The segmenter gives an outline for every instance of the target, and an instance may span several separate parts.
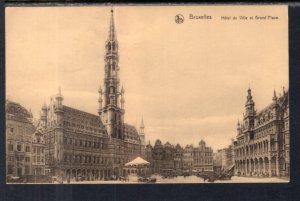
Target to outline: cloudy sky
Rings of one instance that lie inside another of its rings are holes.
[[[125,89],[125,121],[138,127],[143,116],[146,127],[146,140],[152,143],[158,138],[165,142],[196,145],[203,138],[214,150],[226,147],[236,135],[236,124],[238,119],[242,119],[248,86],[251,87],[257,110],[264,108],[271,102],[274,88],[280,94],[284,85],[288,89],[288,53],[287,6],[265,7],[228,7],[191,6],[181,7],[131,7],[115,7],[115,20],[119,45],[121,82]],[[103,84],[104,72],[104,45],[108,35],[110,15],[110,7],[97,7],[42,7],[6,8],[6,95],[8,99],[18,102],[33,112],[35,118],[39,118],[39,111],[44,102],[49,103],[50,97],[56,93],[60,85],[64,96],[64,104],[78,109],[97,114],[98,87]],[[221,20],[221,16],[278,16],[279,20]],[[198,15],[212,15],[212,20],[189,20],[189,14]],[[183,24],[176,24],[173,18],[180,13],[186,18]]]

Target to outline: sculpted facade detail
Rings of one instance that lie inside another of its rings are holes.
[[[262,110],[258,112],[255,109],[250,88],[248,91],[247,101],[245,106],[246,112],[242,125],[238,121],[237,128],[237,136],[234,145],[235,167],[236,174],[240,175],[255,176],[289,176],[289,134],[289,92],[283,89],[283,93],[278,98],[275,91],[272,99],[272,103]]]

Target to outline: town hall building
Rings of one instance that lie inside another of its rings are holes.
[[[125,101],[124,96],[125,90],[120,87],[120,83],[119,72],[120,68],[118,64],[119,58],[113,10],[111,10],[111,19],[108,38],[105,45],[105,65],[104,70],[105,74],[103,87],[99,87],[98,111],[98,115],[92,114],[64,105],[63,102],[64,98],[60,90],[57,95],[51,98],[50,104],[42,107],[40,127],[40,132],[44,134],[45,144],[45,171],[53,176],[57,176],[63,179],[78,179],[79,177],[88,180],[104,180],[118,177],[124,174],[123,169],[124,164],[137,157],[143,155],[145,147],[144,145],[145,136],[143,131],[139,134],[135,127],[124,122],[125,111],[124,106]],[[143,122],[141,128],[144,128]]]

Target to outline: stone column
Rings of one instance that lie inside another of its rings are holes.
[[[249,168],[248,166],[249,170],[248,173],[250,176],[251,170],[251,160],[249,160],[249,165],[248,163]]]
[[[280,176],[279,165],[279,158],[277,155],[276,160],[276,176]]]
[[[272,172],[271,167],[272,167],[271,163],[271,159],[269,157],[269,177],[273,176],[272,175]]]

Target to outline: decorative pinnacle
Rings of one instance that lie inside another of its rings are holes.
[[[252,105],[254,105],[254,102],[252,98],[251,90],[249,87],[247,91],[248,91],[248,94],[246,98],[247,98],[247,100],[245,106]]]
[[[103,92],[101,86],[100,86],[98,90],[98,91],[102,96]]]
[[[140,128],[143,129],[145,128],[143,120],[143,118],[142,116],[141,124]]]
[[[273,99],[271,100],[276,101],[277,99],[276,91],[274,89]]]
[[[124,87],[122,86],[121,90],[121,94],[125,93]]]
[[[250,87],[248,90],[248,97],[251,98],[252,98],[251,91]]]
[[[64,100],[63,99],[63,97],[61,92],[61,88],[60,85],[58,89],[58,93],[55,98],[56,99]],[[52,102],[52,97],[51,100]]]

